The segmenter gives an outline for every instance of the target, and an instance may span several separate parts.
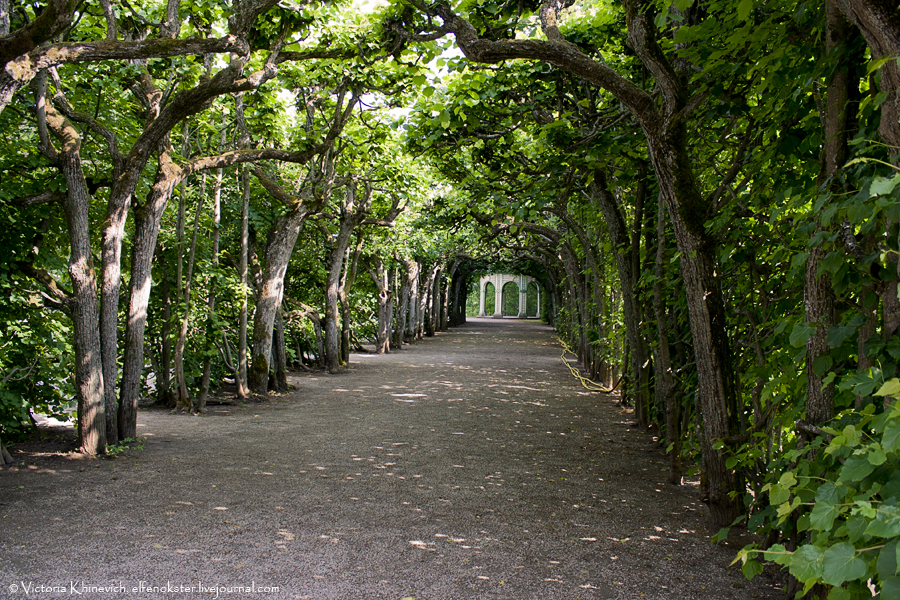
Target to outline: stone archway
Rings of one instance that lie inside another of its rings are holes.
[[[540,288],[536,281],[532,281],[527,285],[525,293],[526,298],[525,307],[525,313],[526,317],[531,317],[540,318]]]
[[[497,304],[495,286],[491,281],[483,282],[480,288],[480,307],[479,316],[485,316],[489,314],[493,315]]]
[[[492,316],[496,318],[503,318],[503,316],[515,316],[519,318],[540,317],[540,302],[541,288],[539,283],[532,277],[519,274],[509,274],[496,273],[482,276],[479,282],[479,317]],[[536,299],[537,308],[533,315],[526,312],[526,301],[527,291],[531,285],[536,292]],[[512,282],[515,286],[515,295],[518,299],[517,303],[510,295],[506,294],[506,286]],[[508,313],[504,309],[504,295],[509,299],[511,308]],[[492,294],[494,300],[492,308],[485,299]]]
[[[504,284],[501,292],[502,304],[500,313],[504,316],[524,316],[520,310],[520,292],[519,287],[516,282],[510,281]]]

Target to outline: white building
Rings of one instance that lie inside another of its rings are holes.
[[[516,293],[518,297],[518,318],[540,317],[541,289],[540,285],[533,277],[517,274],[502,274],[496,273],[480,277],[479,285],[479,317],[492,316],[496,318],[503,318],[503,291],[506,287],[509,293]],[[535,288],[537,293],[537,307],[534,314],[527,314],[527,291],[532,284]],[[485,315],[485,302],[487,290],[489,284],[493,285],[495,298],[493,315]]]

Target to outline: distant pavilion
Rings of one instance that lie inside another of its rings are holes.
[[[540,317],[541,298],[541,285],[532,277],[519,274],[504,274],[497,273],[481,276],[479,283],[479,317],[491,316],[495,318],[502,318],[506,316],[515,316],[519,318],[535,318]],[[503,297],[510,294],[516,294],[518,310],[516,315],[510,314],[504,315],[503,310],[504,306]],[[537,300],[533,313],[528,312],[527,300],[529,288],[534,290]],[[486,299],[492,292],[494,296],[494,313],[488,316],[485,312]]]

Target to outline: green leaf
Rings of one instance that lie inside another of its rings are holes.
[[[900,471],[894,471],[888,481],[882,486],[880,493],[883,499],[895,498],[900,500]]]
[[[822,579],[826,584],[838,586],[847,581],[860,579],[866,575],[867,565],[865,561],[857,557],[855,547],[847,542],[842,542],[831,547],[825,552],[823,562],[823,574]]]
[[[882,447],[887,452],[895,452],[900,451],[900,420],[896,419],[892,419],[886,424],[882,441]]]
[[[810,524],[812,529],[823,531],[829,531],[832,527],[835,519],[840,513],[834,502],[823,500],[817,500],[810,515]]]
[[[763,572],[763,568],[762,564],[757,561],[752,559],[748,559],[743,563],[742,567],[742,571],[746,579],[751,579],[757,575]]]
[[[890,538],[900,536],[900,508],[896,503],[891,504],[883,503],[877,507],[877,514],[876,519],[870,522],[866,530],[866,534],[886,538]]]
[[[778,484],[774,484],[769,489],[769,501],[771,505],[776,506],[788,501],[790,497],[790,490]]]
[[[887,461],[887,456],[880,444],[875,443],[871,445],[867,454],[867,460],[872,464],[876,466],[883,464]]]
[[[872,473],[875,467],[865,457],[853,456],[848,458],[841,469],[838,480],[842,482],[856,482],[860,481]]]
[[[834,587],[829,591],[828,600],[851,600],[851,595],[849,591],[843,588],[838,587]]]
[[[900,577],[891,577],[884,580],[881,584],[879,598],[883,598],[885,600],[897,598],[900,598]]]
[[[790,335],[789,340],[791,345],[798,348],[805,345],[808,339],[816,333],[816,328],[804,322],[796,323]]]
[[[898,540],[893,540],[885,545],[880,551],[876,563],[876,570],[879,578],[884,579],[897,575],[900,565],[897,555],[898,551]]]
[[[741,0],[737,7],[737,15],[740,20],[745,21],[749,16],[752,10],[753,6],[753,0]]]
[[[816,501],[829,501],[833,504],[838,503],[841,499],[841,495],[836,485],[831,482],[826,482],[817,489],[816,496]]]
[[[779,485],[783,486],[786,488],[790,488],[797,484],[797,479],[793,472],[789,471],[783,473],[779,479]]]
[[[830,327],[827,336],[827,341],[829,348],[835,348],[839,346],[858,329],[858,325],[851,322],[846,324],[834,325]]]
[[[852,543],[856,543],[864,534],[866,527],[868,526],[869,520],[860,515],[852,515],[847,521],[848,540]]]
[[[771,561],[777,564],[788,566],[792,563],[793,553],[787,552],[784,546],[780,544],[773,544],[769,549],[764,552],[764,556],[765,560]]]
[[[873,195],[887,195],[891,193],[898,184],[900,184],[900,173],[891,177],[874,177],[870,186],[870,193]]]
[[[820,377],[826,374],[831,368],[833,364],[833,360],[830,355],[825,354],[816,357],[813,362],[813,372]]]
[[[789,571],[794,577],[803,582],[811,580],[817,580],[822,578],[824,566],[823,561],[825,553],[824,549],[813,545],[804,545],[794,552]]]
[[[883,396],[900,397],[900,378],[894,378],[884,383],[874,395],[879,396]]]

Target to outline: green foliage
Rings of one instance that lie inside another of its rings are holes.
[[[107,445],[106,450],[105,458],[113,459],[124,455],[129,450],[143,450],[145,438],[141,437],[136,439],[128,438],[121,440],[116,444]]]
[[[768,500],[764,527],[794,531],[804,540],[792,553],[778,543],[764,551],[749,545],[738,554],[749,577],[757,573],[759,556],[783,566],[803,584],[804,593],[818,583],[837,587],[829,597],[870,597],[869,582],[887,598],[895,585],[898,572],[897,540],[900,535],[900,409],[896,400],[886,405],[869,404],[862,410],[848,410],[837,416],[832,425],[822,428],[824,434],[805,447],[785,454],[785,459],[795,465],[783,471],[777,482],[767,483],[762,489]],[[884,384],[875,395],[886,397],[900,392],[900,380],[895,378]]]

